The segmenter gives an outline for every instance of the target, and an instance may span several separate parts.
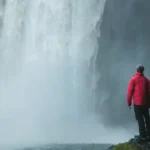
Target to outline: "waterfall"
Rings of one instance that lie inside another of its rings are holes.
[[[63,136],[80,127],[80,122],[84,122],[84,119],[92,117],[95,103],[94,100],[95,99],[94,92],[96,87],[96,83],[99,76],[95,69],[95,61],[98,51],[98,46],[97,39],[100,35],[100,24],[105,3],[105,0],[28,0],[3,0],[0,4],[0,71],[0,122],[1,142],[13,141],[46,141],[64,141]]]

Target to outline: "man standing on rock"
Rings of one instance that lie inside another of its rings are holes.
[[[136,70],[137,71],[135,75],[131,78],[128,85],[127,94],[127,103],[130,109],[131,107],[132,97],[133,99],[134,109],[136,120],[138,121],[139,129],[139,138],[142,140],[146,140],[146,139],[150,140],[150,117],[149,113],[150,99],[150,81],[145,77],[143,71],[144,73],[144,66],[142,65],[137,65]]]

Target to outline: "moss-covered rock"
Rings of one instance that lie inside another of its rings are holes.
[[[113,147],[113,150],[144,150],[137,144],[133,144],[126,142],[127,143],[122,143],[117,145]]]

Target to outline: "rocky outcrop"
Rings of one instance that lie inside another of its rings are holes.
[[[107,149],[109,150],[150,150],[150,142],[145,140],[146,141],[141,141],[141,140],[137,138],[133,138],[131,139],[127,142],[123,143],[120,143],[116,145],[112,145],[112,146]]]

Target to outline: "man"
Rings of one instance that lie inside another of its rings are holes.
[[[142,65],[137,65],[136,70],[137,71],[135,75],[131,78],[128,85],[127,94],[127,103],[130,109],[131,107],[132,97],[133,99],[134,109],[136,120],[138,121],[139,131],[139,136],[141,140],[144,140],[149,139],[150,141],[150,119],[149,110],[150,98],[149,100],[150,94],[150,81],[145,77],[143,71],[144,73],[144,66]]]

